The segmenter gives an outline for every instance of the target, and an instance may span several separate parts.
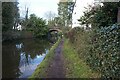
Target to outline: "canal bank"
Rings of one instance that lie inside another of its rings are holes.
[[[64,40],[63,51],[64,55],[63,53],[64,59],[64,61],[65,73],[66,71],[65,76],[67,78],[100,78],[100,74],[98,72],[94,71],[88,66],[84,60],[80,58],[78,53],[77,52],[74,48],[74,46],[68,41],[70,40],[65,38]]]
[[[42,62],[37,68],[30,78],[28,79],[34,80],[32,79],[45,78],[100,78],[100,74],[96,72],[91,69],[90,68],[84,61],[85,60],[80,59],[77,52],[75,50],[72,45],[69,41],[68,39],[64,38],[63,40],[59,39],[50,50],[48,54],[47,54],[45,58]]]
[[[33,73],[31,77],[28,77],[33,80],[34,77],[34,79],[37,78],[45,78],[49,75],[47,75],[48,69],[50,66],[51,61],[52,62],[54,58],[54,54],[55,50],[61,41],[61,39],[58,39],[58,40],[52,47],[49,52],[41,63],[37,68],[34,73]]]

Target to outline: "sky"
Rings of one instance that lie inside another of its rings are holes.
[[[56,14],[57,14],[57,7],[58,9],[57,3],[60,1],[58,0],[19,0],[19,4],[20,14],[21,16],[25,15],[25,7],[26,5],[29,9],[29,14],[35,13],[38,17],[45,18],[45,13],[47,13],[47,12],[51,11]]]
[[[85,7],[87,7],[89,5],[93,5],[94,1],[95,0],[77,0],[76,3],[76,7],[74,8],[73,17],[73,27],[79,26],[78,18],[79,20],[80,18],[83,14],[83,13],[85,10],[84,6]]]
[[[20,11],[20,15],[23,16],[25,15],[25,6],[29,8],[29,15],[33,13],[37,15],[39,17],[46,19],[46,15],[45,14],[50,11],[56,14],[59,12],[57,12],[58,6],[59,5],[57,5],[59,1],[60,0],[18,0],[19,2],[19,6],[18,4]],[[85,7],[89,4],[91,4],[95,1],[93,0],[77,0],[76,6],[74,10],[73,17],[73,24],[78,24],[77,19],[81,18],[79,17],[83,15],[83,11],[85,10],[84,7]],[[77,14],[74,14],[75,13]]]

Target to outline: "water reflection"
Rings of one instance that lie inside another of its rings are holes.
[[[19,49],[21,49],[23,45],[23,43],[19,43],[21,44],[16,44],[16,48]]]
[[[48,52],[48,50],[46,50],[44,54],[39,55],[35,55],[37,56],[33,59],[32,59],[29,54],[27,58],[25,55],[25,53],[22,53],[20,59],[21,57],[20,62],[19,68],[22,74],[20,77],[20,78],[25,77],[27,77],[32,74],[37,67],[38,64],[43,60],[45,56]]]
[[[5,78],[26,78],[30,76],[34,71],[37,67],[38,63],[39,65],[40,63],[44,58],[45,56],[48,52],[51,45],[50,43],[44,40],[32,39],[25,39],[23,40],[15,41],[11,43],[3,43],[2,46],[2,68],[3,66],[2,77]]]

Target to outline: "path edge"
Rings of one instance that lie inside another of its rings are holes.
[[[34,72],[29,78],[29,80],[33,80],[37,78],[46,78],[47,76],[46,72],[47,74],[47,69],[49,66],[51,60],[52,62],[52,60],[54,56],[54,52],[57,47],[61,41],[63,39],[59,38],[57,42],[51,47],[48,53],[48,55],[47,53],[44,59],[38,66]]]

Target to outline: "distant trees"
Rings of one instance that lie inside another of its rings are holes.
[[[26,28],[28,30],[32,31],[35,37],[39,37],[46,36],[47,32],[48,32],[48,28],[46,24],[46,21],[41,18],[37,17],[35,14],[31,14],[30,17],[29,19],[28,17],[28,22]]]
[[[28,9],[27,7],[26,14],[24,16],[26,17],[22,19],[20,19],[19,9],[18,7],[18,3],[17,1],[15,2],[3,2],[2,5],[2,37],[3,41],[6,40],[12,40],[18,38],[22,37],[21,36],[21,33],[14,30],[18,30],[17,28],[19,23],[20,24],[22,25],[22,29],[26,30],[24,31],[29,31],[33,32],[34,36],[37,37],[41,37],[46,35],[48,28],[46,24],[46,21],[41,18],[37,17],[35,14],[31,14],[29,18],[28,15]]]
[[[62,19],[53,12],[51,11],[49,11],[45,13],[45,17],[47,18],[47,24],[49,28],[57,27],[61,27]]]
[[[56,14],[50,11],[45,14],[45,15],[47,18],[48,22],[46,23],[48,23],[48,27],[51,27],[49,28],[54,27],[58,27],[62,29],[66,27],[67,29],[68,26],[72,26],[72,15],[74,8],[75,4],[76,3],[72,1],[74,0],[66,0],[66,2],[64,2],[61,0],[60,0],[58,4],[58,16],[56,16]]]
[[[104,4],[103,2],[103,6],[97,5],[99,6],[88,6],[90,7],[86,8],[86,12],[85,10],[84,15],[77,21],[80,21],[81,25],[90,25],[91,23],[92,27],[97,27],[98,28],[102,26],[105,27],[103,26],[108,26],[117,22],[117,19],[118,7],[120,7],[120,2],[112,2],[114,3],[109,2],[105,2]]]
[[[60,28],[61,26],[62,21],[60,17],[55,17],[54,20],[56,26]]]
[[[66,2],[64,2],[61,0],[60,0],[58,4],[58,15],[60,18],[61,22],[61,26],[68,26],[72,25],[72,15],[74,8],[75,4],[76,3],[72,1],[74,0],[66,0]]]
[[[28,6],[27,8],[25,4],[25,10],[23,10],[23,14],[24,13],[20,20],[20,25],[22,26],[22,30],[26,30],[26,29],[28,22],[28,17],[29,9]]]
[[[45,14],[45,18],[46,17],[48,21],[51,21],[55,18],[56,14],[55,13],[51,11],[47,11]]]
[[[13,30],[13,26],[14,28],[15,29],[18,24],[19,20],[19,14],[18,9],[19,11],[17,4],[18,6],[18,2],[3,2],[2,5],[2,31],[5,32],[9,30]]]
[[[56,26],[55,23],[56,25],[54,18],[55,20],[56,14],[54,12],[50,11],[49,11],[45,13],[45,17],[47,18],[47,24],[49,28],[55,27]]]
[[[18,10],[19,12],[18,4],[17,0],[15,1],[17,2],[2,2],[2,41],[7,40],[11,40],[16,36],[12,36],[16,34],[12,33],[14,32],[18,29],[17,28],[19,21],[19,15],[20,17]]]

